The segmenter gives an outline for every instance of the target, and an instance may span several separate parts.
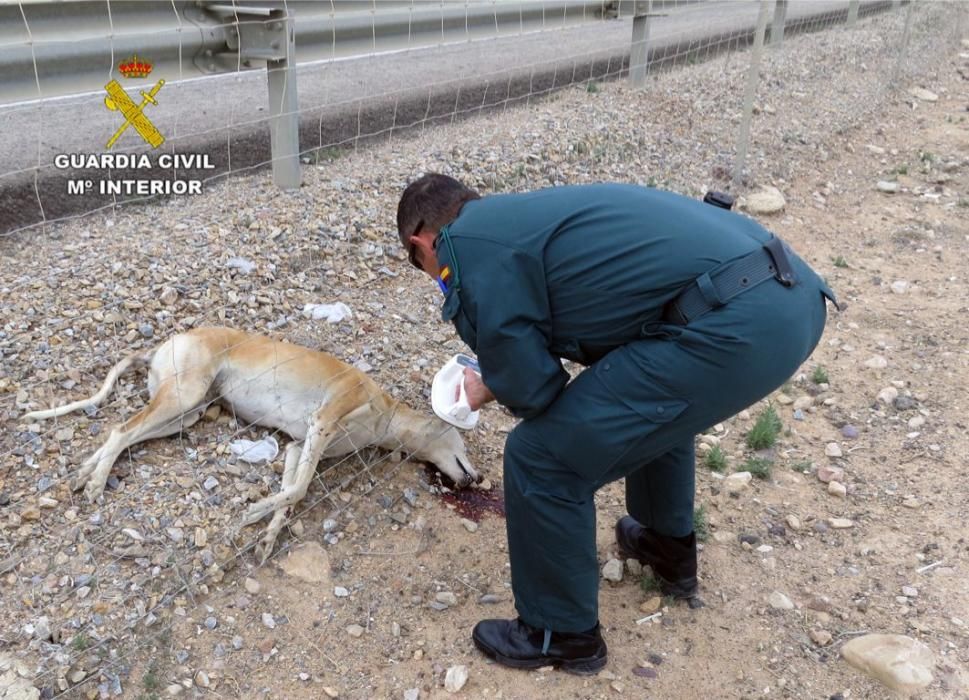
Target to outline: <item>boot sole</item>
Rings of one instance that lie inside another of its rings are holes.
[[[607,656],[571,660],[557,659],[549,657],[541,657],[533,659],[519,659],[507,657],[486,645],[473,636],[473,641],[475,645],[483,654],[504,666],[518,669],[531,670],[551,666],[575,675],[584,676],[594,675],[601,671],[607,664]]]

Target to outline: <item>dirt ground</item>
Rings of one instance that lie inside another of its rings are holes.
[[[766,404],[751,407],[699,439],[697,502],[707,533],[700,558],[702,610],[659,599],[628,569],[621,582],[601,582],[600,615],[610,654],[606,671],[584,679],[552,670],[510,671],[489,662],[471,646],[470,629],[483,617],[514,617],[501,508],[466,510],[429,489],[429,473],[392,455],[367,454],[326,471],[312,501],[280,538],[276,555],[263,567],[244,548],[218,560],[225,568],[201,580],[195,560],[184,569],[185,582],[153,627],[126,593],[113,599],[132,606],[139,635],[111,640],[103,625],[95,627],[113,649],[94,664],[124,668],[122,697],[343,698],[886,698],[890,691],[846,664],[838,651],[848,640],[868,632],[901,633],[925,642],[935,654],[934,681],[919,698],[969,698],[968,489],[963,481],[969,457],[966,412],[969,402],[969,291],[964,262],[969,249],[969,108],[966,46],[942,64],[930,88],[939,98],[933,102],[902,92],[882,104],[875,120],[841,134],[824,158],[802,162],[780,186],[788,202],[783,212],[761,218],[829,279],[845,310],[830,309],[827,330],[811,360],[770,400],[784,424],[774,448],[754,454],[745,439]],[[118,526],[111,536],[124,540],[120,526],[224,533],[218,544],[230,549],[239,508],[171,494],[190,487],[202,469],[177,461],[233,434],[224,417],[193,429],[197,437],[153,442],[119,467],[124,484],[107,494],[103,517]],[[358,315],[356,330],[316,332],[306,327],[282,326],[287,337],[382,367],[381,380],[395,375],[394,394],[423,407],[433,370],[460,347],[445,326],[416,327],[431,348],[417,358],[392,342],[368,341],[395,324],[416,324],[414,314],[436,314],[432,292],[407,298],[406,311],[396,309],[393,296],[414,279],[383,275],[368,289],[388,305]],[[0,569],[8,604],[19,606],[16,621],[5,620],[1,649],[19,649],[13,634],[42,607],[31,598],[68,584],[50,579],[54,547],[25,556],[20,569]],[[502,440],[514,421],[490,407],[467,439],[470,453],[495,494],[500,492]],[[64,524],[42,510],[27,518],[25,487],[8,465],[0,485],[20,515],[5,517],[5,542],[18,542]],[[93,544],[105,590],[152,591],[107,537]],[[600,564],[616,556],[612,525],[624,513],[622,484],[614,483],[597,494]],[[771,473],[734,492],[706,466],[707,447],[717,444],[726,456],[727,474],[742,471],[752,457],[768,461]],[[58,483],[51,492],[83,520],[92,512]],[[469,679],[456,694],[445,689],[445,673],[464,665]],[[112,356],[87,369],[77,391],[95,386]],[[247,320],[231,296],[218,307],[228,323]],[[44,458],[66,476],[71,449],[66,446]],[[65,393],[61,383],[29,398],[40,406]],[[98,684],[88,682],[64,697],[98,697]],[[140,339],[122,331],[111,338],[116,348]],[[87,645],[74,634],[72,669]],[[164,555],[142,555],[146,567],[165,564]],[[341,280],[363,273],[350,265],[336,270]],[[112,602],[103,595],[94,608],[108,616]],[[138,376],[124,390],[137,398],[142,378]],[[878,182],[895,182],[897,192],[880,191]],[[0,386],[11,397],[20,387],[9,381]],[[85,435],[79,454],[100,439]],[[843,494],[823,480],[832,477],[846,488]],[[100,352],[93,342],[74,357]],[[55,365],[57,382],[73,374]],[[102,695],[116,696],[101,675]],[[794,605],[777,608],[778,592]],[[151,245],[180,246],[177,231],[172,240]],[[64,618],[74,613],[73,603],[63,602]]]
[[[771,475],[733,497],[699,464],[697,502],[705,508],[710,534],[700,557],[704,609],[662,602],[661,617],[638,626],[641,605],[652,598],[628,572],[619,585],[602,581],[601,618],[610,652],[608,670],[588,680],[553,671],[517,672],[492,665],[471,646],[469,630],[481,617],[513,617],[503,518],[486,512],[475,533],[460,526],[460,515],[436,498],[422,495],[417,509],[422,525],[401,527],[366,509],[355,514],[360,526],[328,554],[330,575],[324,583],[301,582],[271,565],[252,574],[261,586],[248,608],[284,615],[289,622],[270,631],[253,615],[240,612],[238,630],[269,653],[246,649],[223,660],[221,696],[288,698],[305,697],[400,698],[413,687],[425,698],[450,697],[443,687],[445,669],[461,663],[470,671],[462,696],[486,698],[754,698],[884,698],[889,692],[840,660],[839,645],[864,632],[902,633],[924,641],[937,653],[936,680],[920,698],[968,697],[965,669],[969,658],[969,589],[966,585],[968,490],[962,479],[969,455],[964,414],[969,400],[966,257],[969,248],[969,133],[964,80],[949,70],[946,97],[932,104],[902,97],[884,112],[876,131],[850,133],[852,147],[832,156],[820,169],[786,184],[786,214],[768,221],[826,275],[846,309],[831,313],[823,340],[812,358],[773,401],[784,422]],[[621,484],[613,484],[598,495],[600,562],[616,556],[611,526],[624,512]],[[734,471],[751,455],[743,440],[760,407],[715,431]],[[483,445],[473,437],[479,462],[496,486],[500,480],[500,439]],[[831,495],[816,473],[823,464],[843,468],[847,497]],[[394,479],[394,488],[420,491],[420,473],[404,467]],[[190,640],[199,628],[199,614],[191,614],[172,630],[174,639]],[[242,584],[216,592],[209,606],[230,609]],[[944,186],[961,193],[957,206],[939,206],[932,195]],[[458,601],[441,612],[427,607],[439,591],[451,591]],[[791,598],[794,610],[774,610],[767,598],[776,589]],[[814,397],[802,421],[793,420],[790,399]],[[881,193],[874,185],[898,170],[899,193]],[[876,397],[888,386],[912,401],[885,403]],[[854,525],[841,531],[827,526],[830,518],[849,518]],[[826,391],[812,380],[817,367],[828,373]],[[902,586],[916,587],[918,597],[900,600]],[[345,632],[352,623],[366,628],[358,639]],[[827,457],[825,448],[838,442],[843,456]],[[888,360],[882,369],[865,364],[876,355]],[[762,543],[750,548],[738,536],[753,535]],[[335,599],[333,586],[345,586],[350,596]],[[477,602],[488,592],[498,597],[494,605]],[[843,436],[844,425],[857,427],[857,438]],[[655,670],[652,678],[633,673],[644,667]],[[491,419],[506,429],[510,422],[498,414]],[[212,639],[199,635],[198,654]]]

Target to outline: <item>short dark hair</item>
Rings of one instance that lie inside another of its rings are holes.
[[[417,233],[419,226],[437,231],[456,219],[465,202],[481,198],[479,194],[454,178],[439,173],[428,173],[409,184],[403,193],[399,202],[397,213],[397,224],[399,237],[405,249],[410,249],[410,238]]]

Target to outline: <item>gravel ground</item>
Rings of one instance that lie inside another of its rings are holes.
[[[304,187],[293,193],[276,192],[263,173],[213,185],[200,197],[127,208],[0,239],[0,320],[0,527],[0,675],[16,661],[30,684],[60,697],[141,697],[214,693],[232,697],[444,697],[445,676],[469,670],[468,697],[715,696],[884,697],[884,690],[837,660],[839,645],[863,631],[898,631],[923,639],[937,656],[936,678],[924,697],[959,697],[966,642],[965,542],[946,527],[966,512],[965,490],[955,479],[967,455],[961,406],[966,406],[966,329],[949,316],[968,310],[958,259],[966,253],[967,153],[965,83],[969,68],[957,5],[919,5],[902,84],[936,94],[888,91],[902,15],[867,18],[856,28],[796,37],[763,61],[744,195],[770,184],[788,195],[787,211],[769,221],[830,278],[849,310],[831,321],[818,355],[773,400],[786,428],[773,449],[754,455],[744,441],[762,407],[754,407],[700,439],[702,452],[721,445],[729,472],[758,471],[755,457],[775,467],[765,480],[734,485],[704,472],[698,487],[711,536],[702,558],[709,609],[698,614],[638,595],[636,583],[603,584],[602,609],[613,659],[606,673],[585,682],[557,673],[510,674],[485,664],[466,639],[471,623],[486,614],[511,615],[501,518],[464,523],[427,474],[394,455],[370,451],[324,465],[269,565],[259,567],[250,552],[259,528],[237,529],[245,505],[279,488],[277,470],[237,462],[226,453],[231,440],[266,434],[218,414],[179,437],[145,443],[119,459],[103,503],[90,506],[68,490],[70,474],[106,435],[107,426],[137,411],[145,401],[144,376],[132,372],[98,411],[35,425],[19,420],[23,412],[92,394],[114,362],[179,330],[220,322],[324,350],[369,372],[389,393],[417,408],[426,407],[432,372],[462,346],[439,318],[439,291],[404,262],[392,227],[397,198],[406,182],[424,169],[451,173],[487,192],[606,180],[637,182],[698,196],[710,188],[726,189],[745,78],[742,53],[655,76],[643,93],[608,82],[344,155],[304,170]],[[469,454],[498,489],[502,438],[514,421],[491,408],[468,438]],[[621,489],[613,484],[599,495],[603,564],[610,558],[610,518],[621,514]],[[353,318],[332,325],[303,317],[304,304],[338,301],[353,309]],[[629,621],[662,612],[643,626]]]

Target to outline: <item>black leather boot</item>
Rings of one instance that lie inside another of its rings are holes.
[[[501,664],[512,668],[533,669],[549,666],[559,667],[568,672],[580,675],[592,675],[604,668],[607,661],[607,647],[600,633],[599,624],[586,633],[568,633],[550,632],[550,638],[546,640],[546,630],[533,627],[518,618],[514,620],[489,619],[479,622],[473,629],[472,637],[476,647],[486,655]]]
[[[698,597],[697,556],[695,532],[683,537],[664,536],[644,527],[632,517],[624,516],[616,524],[616,541],[624,557],[636,559],[651,568],[663,595],[686,600],[691,608],[702,607],[703,603]]]

